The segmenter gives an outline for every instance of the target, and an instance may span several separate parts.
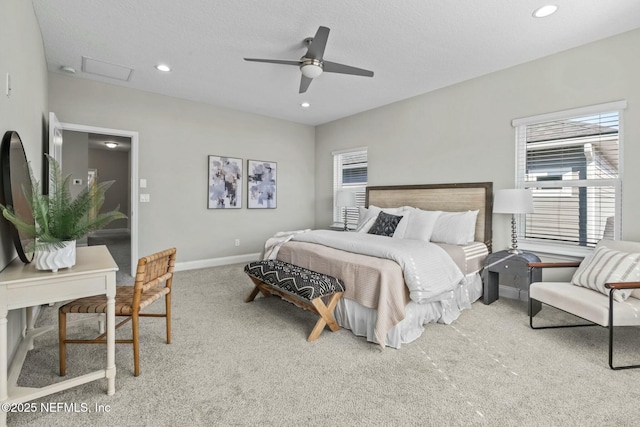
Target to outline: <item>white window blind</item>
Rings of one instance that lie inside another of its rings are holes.
[[[592,247],[603,237],[615,239],[620,238],[621,176],[621,112],[625,102],[619,102],[514,121],[517,143],[517,188],[532,188],[534,213],[521,216],[519,223],[519,239],[525,242]]]
[[[358,207],[365,205],[365,195],[367,183],[367,148],[356,149],[333,152],[334,164],[333,193],[333,226],[338,227],[342,227],[344,223],[344,208],[347,212],[347,223],[350,228],[356,228],[358,221],[358,208],[345,208],[336,206],[336,195],[339,190],[346,190],[356,192],[356,202]]]

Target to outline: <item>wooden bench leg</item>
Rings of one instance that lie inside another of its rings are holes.
[[[248,296],[245,300],[246,303],[253,301],[257,295],[260,291],[260,288],[257,286],[255,286],[251,293]]]
[[[250,278],[253,282],[255,286],[251,293],[248,296],[245,300],[246,303],[253,301],[259,292],[263,292],[261,293],[266,297],[272,296],[271,295],[271,293],[266,290],[265,291],[265,286],[263,283],[256,279],[250,276]]]
[[[339,300],[343,293],[339,292],[340,293],[333,294],[330,299],[328,305],[325,305],[321,298],[317,298],[311,301],[317,312],[320,316],[308,338],[308,342],[316,340],[327,324],[333,333],[334,332],[339,330],[339,326],[332,313]]]

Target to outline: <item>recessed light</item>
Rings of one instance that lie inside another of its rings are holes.
[[[168,65],[164,64],[159,64],[154,67],[157,69],[163,72],[167,72],[171,71],[171,69]]]
[[[108,148],[112,149],[117,147],[118,145],[118,143],[112,141],[108,141],[104,143]]]
[[[533,12],[533,16],[537,18],[541,18],[549,16],[556,12],[559,8],[555,5],[547,5],[542,7],[541,7],[536,10]]]
[[[302,104],[301,102],[301,107],[304,108],[308,108],[310,107],[310,103],[308,102],[303,102]]]

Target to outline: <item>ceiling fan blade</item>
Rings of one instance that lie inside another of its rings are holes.
[[[299,93],[305,93],[307,90],[313,79],[307,77],[303,75],[301,77],[301,81],[300,86]]]
[[[346,74],[356,75],[360,76],[373,77],[374,73],[371,71],[342,64],[327,61],[323,61],[323,71],[326,72]]]
[[[248,61],[257,62],[270,63],[287,65],[291,65],[300,66],[301,62],[302,61],[296,60],[278,60],[266,59],[248,58],[244,58],[244,60]]]
[[[317,31],[307,51],[306,58],[322,60],[327,42],[330,29],[326,27],[320,26]]]

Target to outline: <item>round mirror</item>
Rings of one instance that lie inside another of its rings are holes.
[[[22,142],[17,132],[13,131],[7,131],[4,136],[0,148],[0,156],[2,191],[2,204],[13,209],[17,216],[29,223],[35,223],[28,197],[31,197],[32,183],[28,164]],[[33,259],[34,237],[26,235],[18,230],[14,225],[10,223],[10,229],[16,250],[22,262],[29,263]]]

